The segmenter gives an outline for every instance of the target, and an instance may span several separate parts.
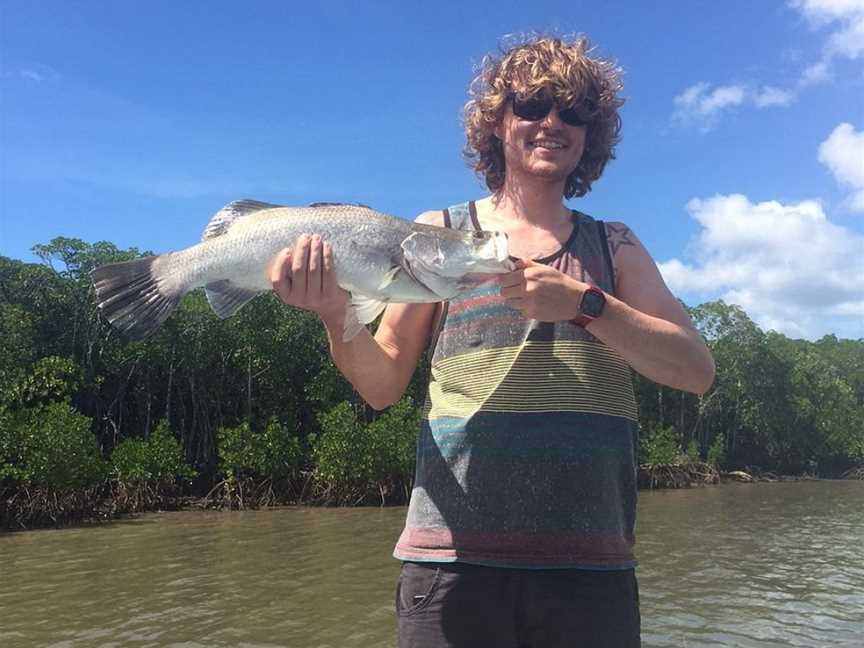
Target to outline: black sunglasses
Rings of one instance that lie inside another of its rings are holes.
[[[511,98],[513,114],[522,119],[528,121],[540,121],[547,117],[553,106],[557,103],[555,99],[551,97],[535,96],[522,98],[518,95],[512,95]],[[559,105],[558,115],[565,124],[573,127],[586,126],[590,120],[589,113],[583,108],[572,107],[561,109]]]

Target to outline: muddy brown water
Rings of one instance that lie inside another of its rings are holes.
[[[138,646],[194,648],[219,646],[315,648],[388,647],[395,645],[394,591],[399,565],[389,554],[404,521],[405,508],[357,509],[289,508],[248,512],[189,512],[154,514],[104,525],[58,530],[31,531],[0,535],[0,647],[105,647]],[[864,646],[864,482],[825,481],[747,485],[733,484],[684,490],[639,493],[638,548],[644,647],[732,646],[741,648]]]

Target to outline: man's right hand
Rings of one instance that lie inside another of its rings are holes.
[[[281,251],[271,260],[269,268],[269,277],[274,290],[283,303],[315,312],[324,320],[340,320],[344,318],[346,307],[349,301],[349,293],[338,286],[334,266],[332,248],[329,243],[323,242],[319,235],[304,234],[297,239],[293,248],[286,248]]]

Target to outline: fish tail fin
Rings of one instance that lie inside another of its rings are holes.
[[[172,271],[171,255],[144,257],[130,261],[103,265],[90,272],[95,289],[97,306],[112,325],[131,339],[141,339],[153,333],[177,307],[181,299],[190,288],[175,280],[166,281]]]

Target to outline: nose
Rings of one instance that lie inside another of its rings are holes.
[[[549,112],[541,121],[541,125],[551,129],[563,127],[563,122],[560,118],[558,104],[554,104],[549,111]]]

